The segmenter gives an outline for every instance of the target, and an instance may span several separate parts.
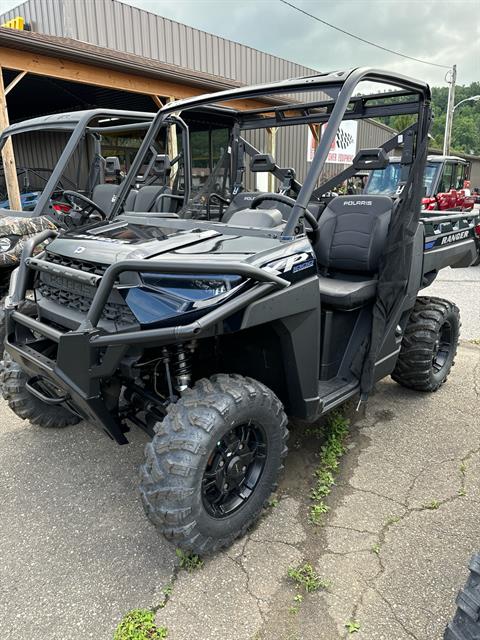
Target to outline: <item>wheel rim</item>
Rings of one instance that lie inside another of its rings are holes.
[[[215,518],[223,518],[229,516],[246,504],[253,494],[259,482],[264,469],[267,457],[267,444],[264,429],[259,425],[251,421],[233,428],[225,434],[217,442],[209,457],[202,479],[202,497],[204,506],[209,514]]]
[[[451,325],[449,322],[445,322],[441,327],[438,339],[435,345],[433,358],[432,361],[433,370],[435,374],[439,374],[446,366],[450,356],[452,345],[452,336],[453,334]]]

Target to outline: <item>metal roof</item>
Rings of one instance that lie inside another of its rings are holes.
[[[96,117],[133,119],[136,120],[149,122],[154,118],[155,113],[140,112],[120,110],[98,109],[93,109],[57,114],[47,115],[22,121],[11,125],[2,131],[2,137],[10,135],[14,135],[22,132],[47,128],[50,129],[73,130],[80,121],[84,119],[90,120]]]
[[[26,31],[22,31],[0,27],[0,46],[51,56],[124,72],[128,72],[138,75],[183,84],[205,90],[211,90],[216,91],[240,87],[240,83],[232,80],[200,71],[190,69],[125,52],[114,50],[69,38],[61,37]]]

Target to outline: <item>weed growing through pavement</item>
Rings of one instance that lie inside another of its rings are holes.
[[[437,500],[432,500],[432,501],[423,505],[424,508],[427,509],[434,510],[439,508],[440,504],[441,503]]]
[[[297,567],[290,567],[287,572],[288,577],[293,581],[298,589],[303,589],[307,594],[321,589],[328,589],[331,585],[331,581],[323,579],[318,575],[310,564],[306,563]],[[303,600],[303,596],[302,599],[298,599],[297,602],[301,602]]]
[[[147,609],[134,609],[127,613],[119,623],[115,631],[113,640],[162,640],[168,637],[168,630],[164,627],[158,627],[155,623],[155,613]]]
[[[388,517],[386,521],[386,525],[392,525],[399,522],[401,519],[401,517],[397,515],[392,515]]]
[[[348,633],[351,634],[358,632],[361,628],[359,622],[358,622],[354,620],[349,620],[345,625],[346,628]]]
[[[316,482],[310,493],[310,497],[314,504],[310,507],[309,520],[312,524],[319,525],[322,521],[323,515],[328,512],[329,508],[324,499],[329,495],[334,484],[334,475],[338,468],[340,459],[345,451],[344,442],[348,433],[349,421],[342,415],[337,412],[328,417],[327,424],[325,429],[326,439],[320,450],[319,463],[315,472]]]
[[[379,556],[380,553],[380,544],[376,543],[371,547],[372,552]]]
[[[181,568],[187,570],[185,571],[191,572],[201,568],[203,566],[204,562],[199,556],[194,554],[188,553],[179,548],[176,549],[176,554],[179,560],[179,564]]]

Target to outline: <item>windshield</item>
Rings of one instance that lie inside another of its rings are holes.
[[[367,182],[365,189],[365,193],[369,194],[392,195],[396,192],[400,179],[401,166],[399,161],[389,163],[386,169],[377,169],[372,172]],[[425,196],[430,197],[434,195],[436,180],[440,167],[440,163],[429,162],[426,167],[424,177]]]

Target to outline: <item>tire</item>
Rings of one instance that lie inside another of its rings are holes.
[[[141,469],[140,491],[145,511],[149,519],[166,538],[184,550],[201,555],[213,553],[232,544],[235,539],[243,535],[259,516],[277,481],[287,449],[287,419],[280,401],[272,391],[258,381],[237,375],[221,374],[199,381],[170,407],[164,420],[155,426],[155,436],[145,449],[146,460]]]
[[[446,380],[454,363],[458,345],[461,324],[459,310],[455,304],[443,299],[431,297],[418,297],[411,313],[403,338],[400,352],[395,369],[392,374],[392,378],[402,386],[420,391],[431,392],[436,391]]]
[[[5,353],[0,377],[2,393],[10,408],[17,416],[25,420],[29,420],[33,425],[45,428],[62,428],[79,423],[81,418],[61,406],[48,405],[32,395],[26,390],[25,385],[28,379],[26,374],[20,367],[9,355]]]
[[[457,609],[452,622],[448,625],[444,635],[444,640],[480,640],[480,554],[475,554],[470,561],[470,574],[465,586],[459,593],[456,601],[457,605]]]
[[[2,386],[2,373],[4,366],[4,345],[6,336],[5,315],[5,303],[6,297],[0,298],[0,390]],[[26,299],[18,309],[23,313],[30,316],[34,316],[36,312],[36,305],[32,302]]]

